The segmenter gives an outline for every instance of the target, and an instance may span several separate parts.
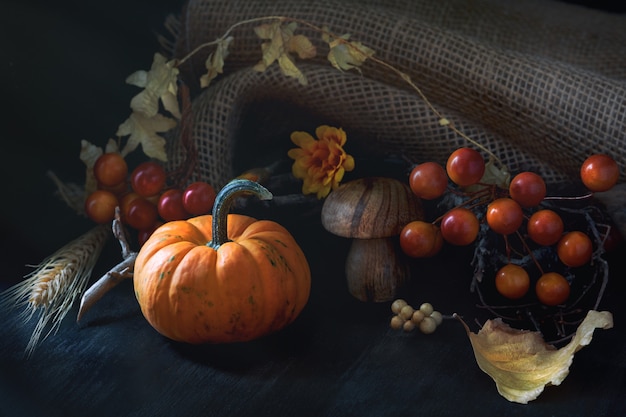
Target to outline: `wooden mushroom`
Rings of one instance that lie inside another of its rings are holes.
[[[399,245],[398,236],[405,225],[411,221],[424,218],[420,200],[413,194],[407,185],[395,179],[382,177],[369,177],[346,182],[330,193],[323,205],[321,215],[322,224],[329,232],[344,237],[353,239],[351,246],[346,259],[345,270],[349,292],[359,300],[379,302],[390,301],[396,296],[398,290],[408,278],[410,273],[408,262],[401,252]]]

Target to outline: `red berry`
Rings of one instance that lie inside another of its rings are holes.
[[[93,221],[101,224],[109,222],[114,219],[115,209],[118,205],[118,199],[113,193],[103,190],[96,190],[89,195],[85,201],[84,207],[86,215]]]
[[[488,205],[486,215],[487,222],[490,228],[497,233],[505,235],[511,234],[517,231],[523,222],[523,212],[519,204],[510,198],[500,198],[493,201]]]
[[[509,188],[510,197],[523,207],[531,207],[536,206],[542,202],[546,195],[546,185],[542,177],[532,172],[521,172],[514,177],[511,181]]]
[[[143,230],[152,228],[158,220],[158,214],[157,207],[152,203],[142,197],[137,197],[128,204],[125,219],[127,224],[131,227],[137,230]]]
[[[478,151],[470,148],[460,148],[452,152],[447,161],[446,166],[447,174],[454,183],[460,186],[467,186],[478,183],[483,176],[486,169],[484,159]]]
[[[479,230],[479,222],[476,216],[471,210],[461,207],[453,208],[444,215],[441,221],[440,228],[443,239],[450,244],[462,246],[468,245],[476,240]]]
[[[430,257],[435,255],[441,250],[443,242],[439,228],[431,223],[420,221],[412,221],[403,228],[400,234],[400,246],[404,253],[411,257],[416,258]]]
[[[588,157],[583,163],[580,170],[580,176],[585,186],[592,192],[600,192],[609,190],[616,184],[619,178],[619,167],[614,159],[607,155],[601,154],[595,154]]]
[[[569,298],[570,292],[570,286],[568,282],[561,274],[554,272],[549,272],[542,275],[538,280],[535,287],[535,291],[538,298],[541,303],[548,306],[554,306],[565,303],[565,301]]]
[[[527,223],[527,232],[531,240],[540,245],[548,246],[557,243],[563,234],[564,228],[564,224],[560,216],[554,211],[547,209],[539,210],[532,214]]]
[[[158,213],[163,220],[167,221],[182,220],[191,216],[185,209],[183,203],[183,191],[179,189],[170,189],[162,193],[157,204]]]
[[[199,181],[191,184],[187,187],[183,193],[182,199],[185,210],[192,215],[203,215],[211,212],[216,196],[216,190],[209,184],[203,181]]]
[[[447,188],[448,184],[448,177],[444,168],[439,164],[435,162],[425,162],[418,165],[413,168],[409,177],[409,185],[414,194],[422,199],[429,200],[435,199],[443,195]]]
[[[498,270],[496,274],[495,281],[496,288],[499,293],[505,297],[511,299],[518,299],[523,297],[527,292],[530,286],[530,279],[528,274],[525,269],[518,265],[512,264],[507,264]]]
[[[166,182],[166,173],[163,167],[157,163],[152,161],[148,161],[140,164],[134,169],[131,175],[131,186],[134,192],[143,197],[149,197],[154,196],[161,192]]]
[[[576,267],[581,266],[587,263],[591,260],[593,252],[593,245],[591,240],[588,235],[580,231],[571,231],[562,236],[557,245],[557,254],[560,260],[566,265],[572,267]]]
[[[128,173],[128,167],[126,161],[119,153],[113,152],[109,153],[105,153],[98,157],[93,167],[93,172],[96,179],[99,183],[106,187],[114,187],[124,182]]]

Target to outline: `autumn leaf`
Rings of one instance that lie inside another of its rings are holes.
[[[97,159],[104,153],[103,149],[85,140],[81,140],[81,148],[79,156],[81,161],[85,164],[86,169],[85,182],[85,196],[96,190],[97,186],[97,181],[93,172],[93,168]]]
[[[169,61],[162,55],[157,52],[154,56],[152,65],[150,71],[137,71],[129,76],[126,80],[127,83],[144,89],[131,99],[131,109],[136,112],[141,113],[146,117],[150,118],[157,114],[159,109],[159,99],[162,102],[164,109],[171,113],[175,118],[180,119],[181,115],[177,97],[177,77],[180,71],[175,66],[175,61]]]
[[[79,158],[85,165],[85,181],[83,186],[77,184],[63,181],[59,178],[50,170],[48,174],[57,187],[57,193],[66,204],[78,214],[85,215],[84,205],[86,197],[98,188],[97,180],[96,180],[93,169],[98,158],[104,153],[119,152],[119,148],[117,142],[113,139],[109,139],[104,149],[93,144],[86,140],[82,140]]]
[[[160,114],[157,114],[151,117],[147,117],[143,114],[138,112],[133,112],[128,119],[119,126],[116,134],[119,136],[130,136],[121,152],[124,157],[135,149],[141,144],[143,151],[148,157],[155,158],[162,161],[167,161],[167,155],[165,149],[166,140],[156,133],[165,132],[175,127],[177,123],[174,119],[168,118]]]
[[[208,72],[200,77],[201,88],[207,87],[213,79],[217,77],[217,75],[223,73],[224,61],[228,55],[229,51],[228,49],[234,38],[231,36],[220,40],[217,44],[216,50],[210,54],[205,62],[205,66]]]
[[[294,22],[283,24],[281,20],[275,22],[261,25],[254,28],[256,35],[263,40],[269,40],[261,44],[262,54],[262,59],[255,65],[254,70],[262,72],[275,62],[277,62],[283,74],[287,76],[295,78],[303,85],[307,85],[307,79],[296,65],[291,53],[296,53],[300,59],[304,59],[313,58],[316,54],[316,48],[305,35],[294,35],[294,32],[298,25]]]
[[[279,66],[283,74],[290,77],[296,78],[302,85],[306,85],[308,82],[304,74],[300,71],[292,60],[287,54],[282,54],[278,59]]]
[[[601,312],[590,310],[567,345],[557,350],[553,345],[545,343],[540,333],[526,330],[512,329],[500,319],[488,320],[477,334],[471,332],[465,323],[463,323],[470,340],[478,366],[493,379],[500,394],[509,401],[525,404],[537,398],[547,385],[560,385],[569,373],[569,369],[573,361],[574,354],[583,347],[591,343],[592,336],[596,328],[609,329],[614,325],[611,312]]]
[[[511,177],[509,172],[505,167],[499,168],[496,164],[495,158],[489,158],[488,162],[485,165],[485,172],[479,183],[486,184],[494,184],[503,189],[508,189],[510,182]]]
[[[287,50],[290,52],[295,52],[300,59],[308,59],[316,57],[316,48],[306,36],[302,35],[296,35],[291,37],[288,41],[287,46]]]
[[[323,30],[322,39],[329,44],[330,50],[327,57],[332,66],[340,70],[346,70],[355,69],[360,71],[360,66],[369,58],[374,55],[375,51],[370,48],[365,46],[359,42],[355,42],[349,41],[350,35],[345,34],[335,38],[329,35],[327,30]]]

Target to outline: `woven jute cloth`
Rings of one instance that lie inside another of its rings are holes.
[[[375,50],[375,56],[409,75],[437,110],[463,132],[495,153],[513,172],[530,169],[543,175],[549,185],[578,178],[580,164],[591,153],[609,153],[620,165],[623,183],[626,165],[626,16],[545,0],[435,0],[352,1],[348,0],[189,0],[179,16],[173,56],[180,59],[202,43],[216,40],[235,22],[267,16],[283,16],[301,19],[359,42]],[[439,123],[439,119],[409,85],[390,70],[367,60],[359,71],[338,71],[326,59],[328,47],[317,33],[300,25],[296,32],[308,36],[319,49],[316,59],[295,61],[308,80],[307,86],[283,75],[275,64],[262,73],[251,69],[261,58],[261,42],[250,24],[235,28],[224,72],[202,91],[196,82],[205,71],[204,63],[212,48],[201,50],[180,68],[193,93],[193,137],[198,157],[196,176],[220,186],[245,169],[262,165],[277,157],[284,158],[291,145],[288,134],[295,129],[313,132],[318,123],[342,127],[348,134],[347,150],[374,158],[397,154],[415,163],[430,160],[444,163],[451,150],[469,143]],[[179,144],[169,150],[174,165],[185,157]]]

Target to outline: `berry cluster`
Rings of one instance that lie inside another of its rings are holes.
[[[96,223],[107,223],[114,219],[116,206],[120,208],[120,215],[122,223],[137,231],[139,244],[143,244],[155,229],[164,222],[185,219],[197,215],[207,214],[211,212],[217,191],[209,184],[201,181],[191,183],[183,189],[167,186],[167,173],[161,164],[153,161],[145,161],[136,166],[130,174],[126,160],[117,151],[101,154],[93,166],[93,173],[98,185],[97,189],[87,196],[85,202],[85,214]]]
[[[463,202],[449,209],[433,222],[417,220],[406,225],[400,234],[400,246],[408,256],[416,258],[431,257],[438,253],[445,243],[458,246],[465,246],[475,243],[482,229],[486,228],[502,238],[505,243],[506,262],[496,271],[495,286],[499,294],[506,298],[516,300],[525,296],[531,286],[531,278],[527,269],[519,265],[513,255],[532,255],[531,245],[554,248],[560,263],[572,269],[588,264],[591,260],[595,249],[593,241],[586,230],[567,230],[561,214],[546,203],[550,200],[558,202],[558,198],[548,197],[546,183],[540,175],[529,171],[517,173],[509,183],[507,188],[481,182],[486,170],[486,165],[481,153],[471,148],[464,147],[456,150],[450,154],[445,167],[435,162],[424,162],[413,167],[408,180],[412,193],[425,200],[435,200],[448,192],[463,197]],[[617,182],[620,174],[618,164],[609,156],[595,153],[582,163],[580,170],[580,177],[584,185],[591,193],[610,190]],[[554,270],[544,271],[544,267],[535,262],[539,275],[535,281],[535,295],[539,302],[547,306],[561,305],[567,301],[570,295],[570,282],[560,273]],[[508,236],[518,236],[522,249],[513,249]]]
[[[395,330],[403,330],[406,332],[410,332],[418,328],[423,334],[432,334],[443,321],[443,315],[438,311],[434,310],[433,306],[429,303],[425,303],[421,304],[419,309],[415,309],[403,299],[397,299],[391,304],[391,309],[394,314],[391,319],[390,323],[390,327]]]

